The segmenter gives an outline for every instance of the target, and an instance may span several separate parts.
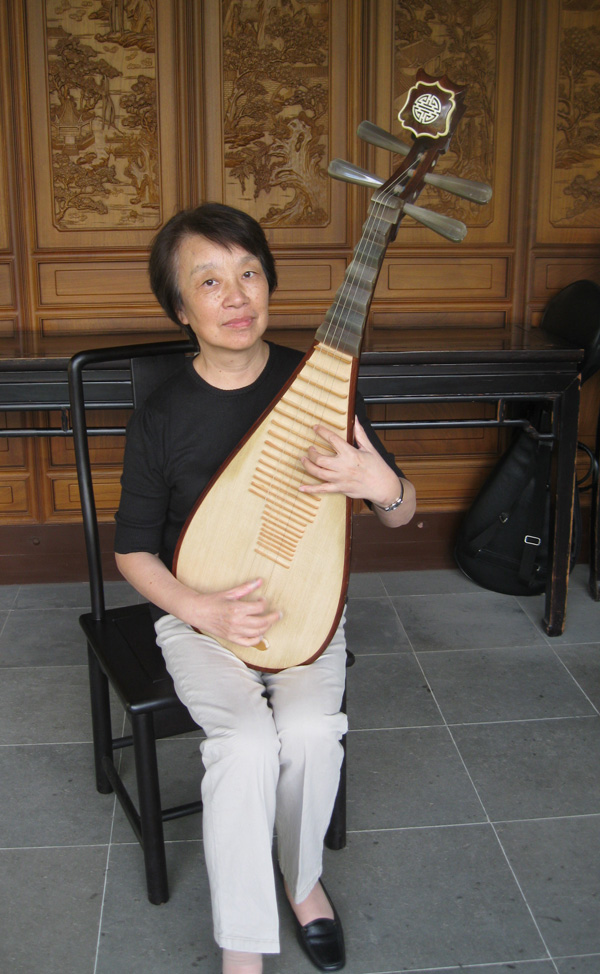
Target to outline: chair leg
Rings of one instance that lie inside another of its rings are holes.
[[[169,896],[159,781],[153,715],[149,714],[131,715],[139,804],[140,821],[145,867],[148,898],[151,903],[157,905],[168,901]]]
[[[325,837],[325,846],[331,850],[338,851],[346,846],[346,800],[347,796],[346,779],[346,768],[347,734],[342,741],[344,753],[340,774],[340,780],[330,822]],[[347,689],[345,689],[341,707],[342,712],[346,713],[347,697]],[[354,655],[348,652],[347,668],[354,664]]]
[[[346,738],[344,737],[343,741],[344,753],[344,757],[341,769],[339,786],[334,805],[331,819],[325,837],[325,843],[326,847],[334,851],[338,851],[342,849],[346,846]]]
[[[103,762],[107,758],[112,762],[113,758],[112,729],[108,680],[101,668],[95,655],[88,644],[88,664],[91,706],[96,784],[97,790],[103,794],[108,794],[114,791],[104,770]]]

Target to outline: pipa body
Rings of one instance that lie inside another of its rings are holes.
[[[349,570],[351,503],[343,494],[306,495],[298,490],[300,484],[318,482],[307,475],[301,461],[312,444],[324,445],[312,427],[321,422],[346,439],[351,435],[358,359],[317,342],[277,399],[238,447],[204,492],[185,526],[176,552],[175,572],[179,580],[200,591],[224,591],[257,577],[264,579],[258,594],[266,599],[270,608],[280,610],[283,618],[270,628],[265,640],[250,648],[219,640],[249,665],[268,672],[311,661],[327,646],[341,617]]]

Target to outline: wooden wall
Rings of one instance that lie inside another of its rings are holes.
[[[409,4],[389,0],[0,0],[0,336],[30,350],[55,348],[67,354],[93,344],[96,336],[116,342],[175,334],[150,293],[146,273],[148,245],[158,228],[179,208],[209,198],[241,207],[261,220],[278,261],[280,286],[272,302],[272,338],[306,349],[341,280],[367,211],[367,191],[328,178],[328,160],[340,156],[387,177],[394,163],[390,154],[362,143],[355,135],[360,120],[369,119],[407,140],[396,117],[418,67],[469,85],[467,113],[440,170],[492,183],[492,204],[480,208],[428,187],[419,202],[465,221],[469,231],[464,244],[452,245],[406,219],[384,265],[366,331],[367,350],[453,342],[475,327],[502,341],[516,325],[536,328],[547,300],[568,282],[586,277],[600,282],[600,0],[415,0]],[[70,441],[0,438],[0,555],[13,546],[16,568],[4,580],[35,577],[31,556],[53,558],[56,537],[71,538],[67,526],[78,522],[78,500]],[[411,566],[447,560],[452,530],[504,446],[502,433],[477,429],[387,433],[388,443],[418,487],[420,515],[406,537],[416,550]],[[103,517],[109,522],[117,502],[121,442],[104,438],[94,448]],[[599,376],[585,388],[580,436],[592,444],[600,393]],[[52,417],[11,415],[0,423],[49,422]],[[430,416],[431,406],[403,407],[402,418]],[[482,406],[446,406],[445,413],[481,415]]]

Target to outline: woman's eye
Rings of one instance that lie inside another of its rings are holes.
[[[216,279],[208,279],[204,281],[203,284],[207,286],[210,286],[216,283],[215,280]]]

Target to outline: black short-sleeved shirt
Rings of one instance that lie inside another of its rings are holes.
[[[263,371],[254,383],[241,389],[223,390],[209,385],[197,373],[190,358],[181,370],[154,391],[132,416],[128,425],[120,503],[116,518],[115,550],[122,554],[140,551],[156,553],[170,570],[177,542],[189,514],[208,482],[244,436],[277,395],[303,357],[299,351],[269,343],[269,358]],[[368,422],[363,401],[358,397],[356,412],[368,436],[389,465],[400,475],[392,456],[386,452]]]

